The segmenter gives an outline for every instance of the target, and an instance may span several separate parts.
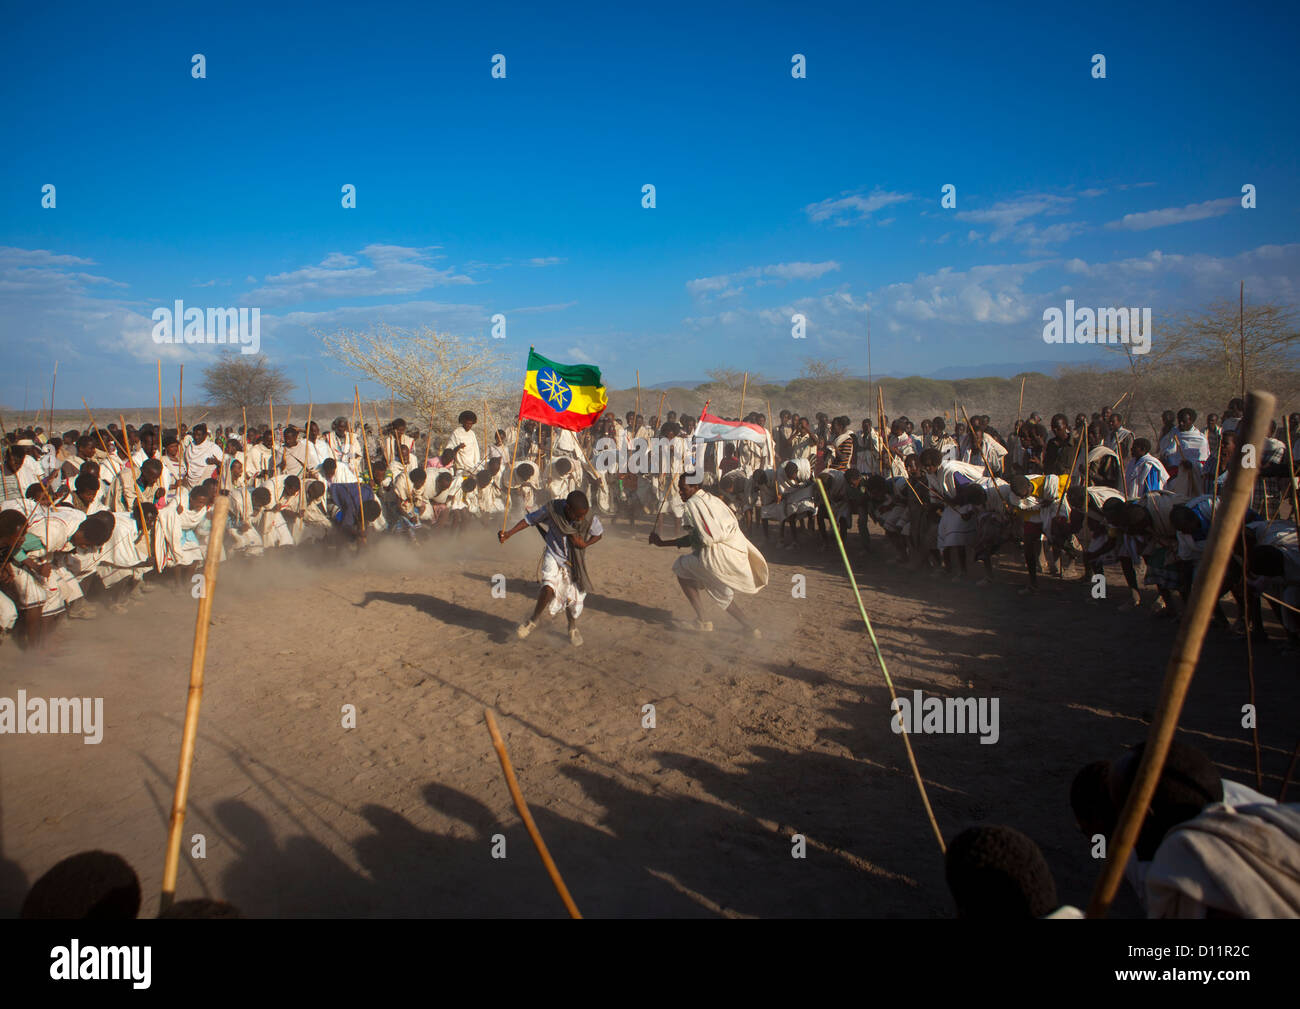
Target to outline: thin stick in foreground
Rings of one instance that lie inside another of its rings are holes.
[[[814,480],[832,517],[831,523],[839,550],[877,659],[893,701],[898,699],[872,626],[868,616],[839,531],[838,522],[834,521],[834,511],[821,480]],[[921,775],[913,753],[906,725],[902,724],[902,738],[907,754],[908,760],[930,824],[942,853],[946,854],[946,845],[936,819]],[[892,704],[891,710],[898,710]]]
[[[1250,502],[1259,467],[1242,467],[1238,457],[1231,466],[1223,505],[1216,511],[1164,677],[1159,700],[1133,784],[1110,840],[1107,860],[1095,886],[1087,911],[1088,918],[1104,917],[1114,897],[1154,795],[1195,669],[1209,623],[1220,593],[1234,543]],[[1246,432],[1243,444],[1253,444],[1258,459],[1262,457],[1262,443],[1277,400],[1268,392],[1256,392],[1247,399],[1245,418],[1237,430]]]
[[[212,608],[221,556],[223,534],[229,507],[229,497],[217,496],[212,515],[212,528],[205,561],[203,591],[199,602],[192,655],[188,694],[179,761],[167,840],[160,906],[160,911],[166,911],[174,902],[184,824],[204,681],[204,674]]]
[[[485,717],[492,741],[502,767],[511,796],[548,873],[571,918],[578,919],[582,917],[567,888],[542,838],[520,789],[494,716],[490,709],[485,709]]]

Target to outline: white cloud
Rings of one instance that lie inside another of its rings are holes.
[[[317,300],[413,294],[439,286],[475,283],[472,279],[451,269],[436,269],[428,264],[430,249],[373,244],[361,250],[360,254],[371,262],[372,266],[359,266],[356,258],[333,252],[318,265],[266,277],[264,286],[249,292],[241,299],[244,304],[272,307]]]
[[[1228,197],[1185,206],[1124,215],[1120,220],[1106,223],[1106,228],[1139,231],[1205,219],[1227,214],[1240,205],[1239,197]]]
[[[837,261],[828,261],[819,263],[801,262],[782,263],[751,267],[729,274],[700,278],[687,282],[686,287],[691,296],[703,298],[713,295],[720,297],[734,297],[744,289],[733,286],[739,280],[757,280],[756,287],[774,283],[780,284],[796,280],[811,280],[819,278],[827,273],[841,269]]]
[[[957,219],[989,227],[988,240],[994,244],[1008,239],[1024,247],[1033,255],[1045,254],[1047,246],[1058,244],[1086,229],[1086,225],[1079,222],[1061,222],[1044,228],[1028,221],[1040,215],[1052,216],[1065,213],[1074,202],[1074,197],[1043,193],[1033,193],[998,202],[987,208],[956,211]],[[985,236],[972,230],[967,237],[969,242]]]
[[[561,265],[567,262],[567,258],[551,256],[545,257],[534,257],[529,260],[529,265],[535,267],[542,267],[556,265]]]
[[[910,194],[885,191],[877,187],[868,195],[846,193],[834,198],[830,198],[808,205],[803,210],[813,222],[830,221],[834,224],[842,226],[866,220],[876,211],[892,204],[908,201],[913,198]]]

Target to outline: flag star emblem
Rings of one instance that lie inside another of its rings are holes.
[[[545,369],[538,373],[538,388],[549,407],[557,411],[562,411],[566,410],[572,398],[572,392],[570,386],[552,369]]]

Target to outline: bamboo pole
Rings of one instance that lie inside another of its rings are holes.
[[[897,694],[871,623],[868,616],[839,531],[838,522],[832,521],[836,541],[862,617],[866,626],[875,654],[893,701],[897,701]],[[928,819],[942,853],[946,854],[946,845],[936,819],[912,749],[906,725],[901,725],[902,721],[900,714],[901,734],[911,769]],[[814,480],[833,519],[834,512],[822,481]],[[891,704],[891,710],[896,710],[896,706]]]
[[[145,536],[150,558],[153,557],[152,539],[149,532],[143,507],[143,503],[140,498],[141,490],[139,486],[134,463],[130,453],[129,440],[127,436],[124,415],[120,415],[123,437],[126,441],[126,462],[131,478],[142,530]]]
[[[426,450],[424,458],[424,468],[428,468],[428,463],[431,453],[433,438],[435,414],[433,409],[431,409],[430,416],[430,425],[426,440]]]
[[[1223,508],[1216,511],[1165,674],[1158,705],[1134,781],[1110,841],[1108,856],[1094,889],[1087,913],[1090,918],[1104,917],[1114,897],[1127,862],[1146,816],[1171,744],[1227,567],[1238,528],[1243,523],[1259,468],[1244,468],[1239,463],[1231,468]],[[1250,394],[1246,404],[1246,417],[1238,427],[1260,455],[1268,418],[1277,404],[1274,395],[1263,391]]]
[[[962,404],[962,410],[972,442],[976,446],[977,452],[989,476],[994,482],[993,492],[998,498],[1004,508],[1010,515],[1010,506],[997,487],[998,478],[993,472],[982,451],[983,431],[980,432],[979,444],[976,445],[974,431],[971,425],[969,416]],[[1082,534],[1086,536],[1087,494],[1085,482],[1085,527]]]
[[[510,469],[506,483],[506,494],[505,511],[503,517],[502,533],[504,533],[508,521],[510,496],[515,475],[514,470],[518,446],[521,436],[522,413],[520,412],[517,421],[516,436],[512,450]]]
[[[55,388],[57,383],[57,375],[58,363],[56,359],[54,366],[47,424],[51,432],[54,430],[54,425]]]
[[[572,898],[543,840],[521,791],[503,740],[491,709],[485,709],[485,718],[494,748],[501,764],[512,799],[553,884],[572,919],[581,919],[582,916]]]
[[[160,905],[160,910],[164,912],[174,903],[182,839],[204,682],[205,665],[213,602],[221,557],[223,536],[229,505],[228,496],[218,496],[213,507],[212,526],[204,569],[204,590],[199,601],[190,671],[190,677],[180,754],[167,840]]]
[[[368,450],[368,437],[366,437],[364,412],[359,395],[359,387],[354,386],[354,393],[361,426],[361,439],[369,483],[373,489],[374,482],[373,471]],[[365,501],[364,496],[361,492],[361,486],[358,481],[359,512],[361,519],[361,527],[363,536],[366,529],[364,506]]]
[[[1290,469],[1288,480],[1292,493],[1292,505],[1293,509],[1292,520],[1296,528],[1298,537],[1300,537],[1300,493],[1297,489],[1297,481],[1295,471],[1295,458],[1293,453],[1291,429],[1288,420],[1286,426],[1286,432],[1288,452],[1288,462]]]
[[[1246,393],[1246,362],[1244,328],[1244,279],[1240,281],[1239,296],[1239,323],[1241,370],[1241,395],[1244,400]]]
[[[1245,635],[1248,665],[1248,679],[1249,701],[1252,710],[1256,710],[1253,644],[1249,602],[1248,563],[1245,522],[1241,524],[1242,570],[1242,618],[1245,629]],[[1252,722],[1252,739],[1255,762],[1256,788],[1262,790],[1263,786],[1262,767],[1262,757],[1256,718]]]

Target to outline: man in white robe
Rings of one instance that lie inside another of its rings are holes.
[[[193,428],[192,439],[183,452],[183,473],[182,482],[189,488],[195,487],[207,480],[218,476],[220,471],[222,451],[209,439],[206,425],[201,423]]]
[[[654,546],[691,547],[691,553],[678,557],[672,569],[696,616],[695,629],[706,632],[713,631],[713,623],[705,619],[701,596],[702,590],[736,620],[750,637],[761,638],[760,629],[742,613],[735,601],[736,592],[752,596],[765,587],[769,579],[768,566],[761,553],[743,534],[733,513],[721,499],[688,482],[685,473],[678,480],[678,491],[685,505],[685,523],[689,530],[687,534],[674,540],[664,540],[654,531],[648,540]]]

